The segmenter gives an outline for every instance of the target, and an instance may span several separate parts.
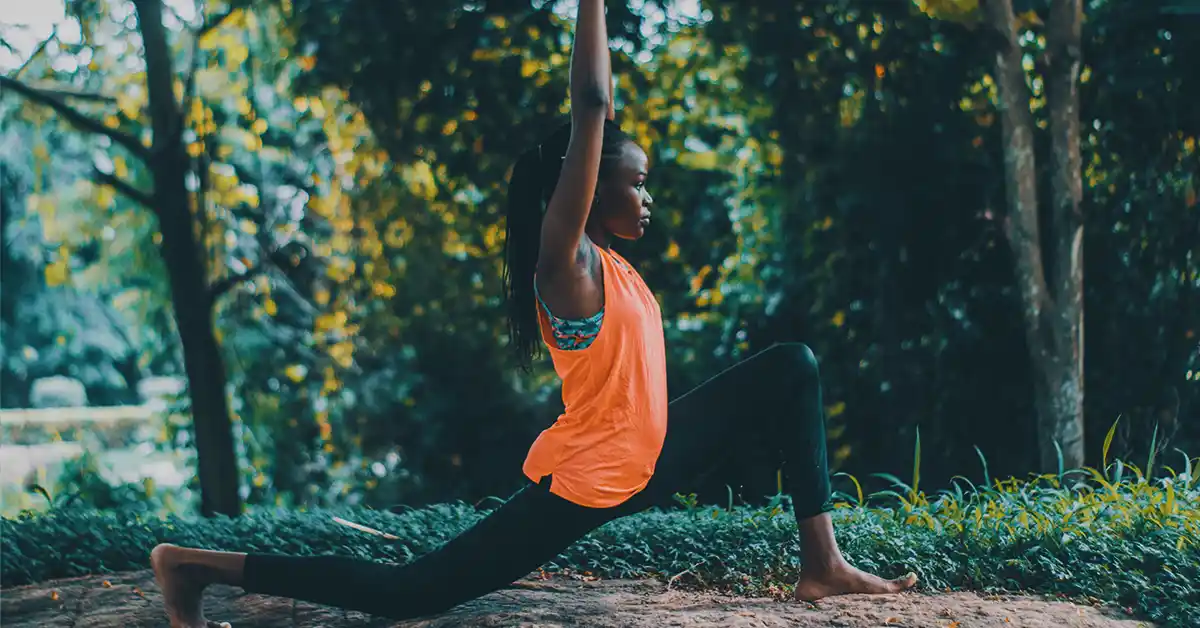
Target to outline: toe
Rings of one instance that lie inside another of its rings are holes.
[[[893,592],[900,592],[912,588],[917,583],[917,574],[910,572],[902,577],[889,581],[889,589]]]

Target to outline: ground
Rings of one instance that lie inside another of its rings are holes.
[[[849,596],[825,601],[815,606],[671,589],[656,581],[582,581],[564,578],[527,581],[458,608],[450,614],[430,620],[397,623],[350,612],[241,593],[238,589],[219,587],[209,591],[206,607],[209,618],[230,621],[235,628],[289,628],[307,626],[318,628],[436,628],[521,626],[530,627],[586,626],[604,628],[729,627],[908,627],[969,628],[980,626],[1043,628],[1131,628],[1152,626],[1108,609],[1020,596],[984,596],[968,593],[913,593],[880,597]],[[0,591],[0,615],[6,628],[42,628],[157,627],[166,625],[158,590],[150,571],[56,581]]]

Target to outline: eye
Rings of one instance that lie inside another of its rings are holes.
[[[641,190],[645,187],[645,183],[644,181],[640,181],[635,184],[635,189]]]

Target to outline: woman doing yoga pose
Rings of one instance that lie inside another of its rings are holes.
[[[509,585],[547,562],[594,529],[614,519],[664,503],[731,463],[729,451],[774,457],[781,466],[798,526],[802,568],[794,596],[803,601],[847,593],[890,593],[912,587],[916,575],[889,581],[857,570],[844,560],[834,538],[820,378],[814,354],[802,344],[778,344],[715,376],[692,391],[668,403],[663,332],[659,304],[638,273],[610,247],[614,239],[638,240],[650,220],[652,200],[645,187],[648,155],[613,123],[610,61],[602,0],[580,0],[570,72],[571,121],[517,161],[510,185],[505,277],[512,342],[526,364],[544,343],[561,380],[565,412],[533,442],[522,469],[531,482],[476,525],[439,548],[403,566],[332,556],[309,557],[215,552],[160,544],[150,557],[173,628],[205,628],[201,593],[212,583],[240,586],[249,592],[290,598],[400,619],[432,615]]]

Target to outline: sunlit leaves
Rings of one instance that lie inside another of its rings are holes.
[[[919,10],[933,18],[969,24],[975,24],[980,18],[980,0],[914,0],[914,3]]]

